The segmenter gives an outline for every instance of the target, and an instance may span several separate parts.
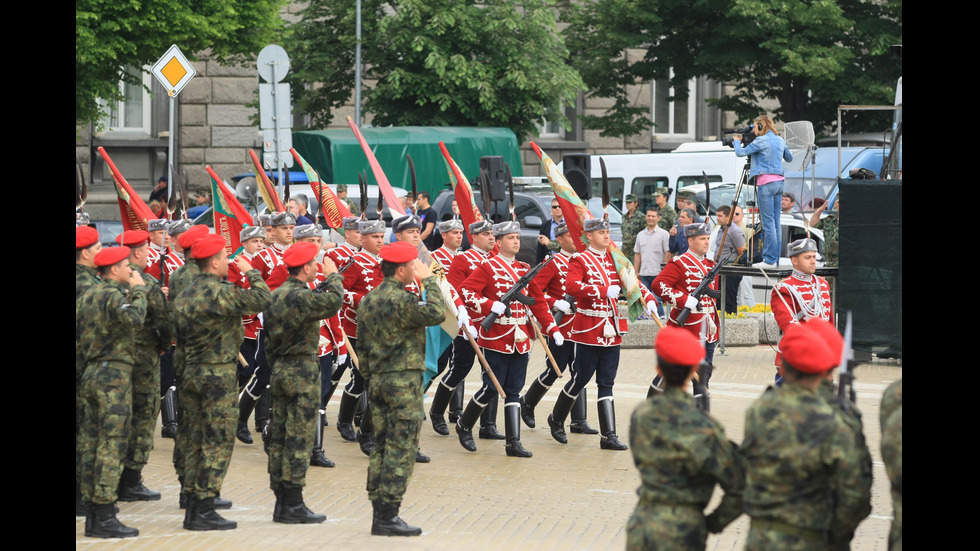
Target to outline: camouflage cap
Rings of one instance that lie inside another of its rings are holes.
[[[276,226],[296,225],[296,217],[290,212],[277,212],[272,215],[271,225],[275,227]]]
[[[670,188],[666,187],[660,187],[651,195],[654,197],[663,196],[669,198],[671,192]]]
[[[343,217],[343,230],[358,230],[358,225],[360,221],[360,218],[351,216],[353,217]]]
[[[172,223],[168,225],[167,229],[168,233],[171,237],[177,236],[185,232],[193,226],[192,222],[186,219],[182,219]]]
[[[376,233],[384,233],[386,229],[384,221],[379,219],[380,220],[361,220],[358,224],[358,230],[362,235],[366,235]]]
[[[316,224],[305,224],[303,225],[297,225],[294,227],[293,236],[296,240],[309,237],[321,237],[322,235]]]
[[[347,185],[342,183],[336,185],[336,192],[338,193],[347,191]]]
[[[688,193],[678,192],[677,195],[677,199],[678,201],[682,201],[695,202],[695,200],[694,196]]]
[[[392,222],[392,230],[397,233],[410,229],[421,229],[422,227],[421,218],[412,214],[409,214],[396,218]]]
[[[823,373],[835,367],[840,358],[835,358],[831,348],[820,334],[809,327],[809,323],[803,324],[790,324],[779,344],[783,360],[796,370],[804,373],[813,374]]]
[[[808,238],[801,238],[790,243],[788,247],[788,251],[790,258],[800,254],[808,252],[817,252],[817,246],[815,240]]]
[[[123,246],[117,247],[106,247],[100,250],[94,258],[94,262],[95,266],[100,267],[110,266],[127,259],[130,253],[129,247]]]
[[[493,230],[493,225],[491,221],[487,220],[480,220],[469,225],[468,229],[470,234],[473,235]]]
[[[583,231],[588,232],[599,230],[610,230],[610,225],[607,219],[601,218],[590,218],[583,221]]]
[[[445,233],[456,230],[463,230],[463,225],[461,221],[457,218],[453,218],[448,220],[442,221],[438,226],[438,228],[441,233]]]
[[[166,231],[169,225],[169,221],[165,219],[154,219],[148,221],[148,231],[152,232],[155,231]]]
[[[492,226],[492,230],[494,237],[502,237],[500,236],[521,232],[521,228],[519,222],[515,221],[505,221]]]
[[[562,235],[566,234],[570,231],[566,222],[563,221],[557,225],[554,230],[555,236],[558,237]]]
[[[88,248],[98,242],[99,238],[98,232],[90,226],[85,225],[76,227],[76,249]]]
[[[628,203],[633,202],[637,202],[637,196],[634,194],[627,194],[625,197],[625,202]]]
[[[250,239],[258,237],[266,240],[267,236],[264,227],[260,226],[249,226],[242,229],[240,233],[240,242],[244,243],[245,242]]]
[[[707,223],[695,223],[684,226],[684,236],[688,238],[711,234],[711,230]]]

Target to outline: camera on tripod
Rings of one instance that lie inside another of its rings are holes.
[[[732,129],[723,129],[724,134],[741,134],[742,137],[741,141],[743,145],[749,145],[756,137],[754,133],[754,126],[748,126],[740,127]],[[733,136],[723,136],[721,140],[722,145],[733,148]]]

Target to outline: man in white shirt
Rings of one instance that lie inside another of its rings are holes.
[[[651,206],[646,210],[645,219],[647,227],[638,233],[634,247],[635,252],[633,262],[643,286],[649,289],[656,276],[660,273],[663,263],[670,261],[672,255],[669,250],[669,233],[658,225],[661,219],[659,207]],[[658,296],[657,300],[659,317],[664,318],[664,313],[662,304]]]

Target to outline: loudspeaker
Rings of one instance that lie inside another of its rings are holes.
[[[506,172],[504,160],[503,156],[482,156],[480,159],[480,166],[481,172],[485,170],[488,174],[489,180],[489,190],[491,201],[498,201],[505,200],[508,194]]]
[[[563,156],[563,174],[575,192],[582,201],[586,201],[592,197],[591,158],[590,154],[579,153],[574,154],[567,154]]]

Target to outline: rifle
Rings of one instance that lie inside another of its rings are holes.
[[[844,336],[844,343],[841,356],[837,398],[841,408],[845,412],[849,412],[852,404],[856,402],[856,392],[854,388],[853,360],[851,351],[852,339],[851,311],[848,311],[846,321]]]
[[[708,385],[704,382],[709,380],[714,366],[708,362],[702,361],[697,370],[697,376],[692,379],[692,383],[696,408],[705,412],[710,412],[710,395],[708,391]]]
[[[548,255],[543,261],[532,268],[516,282],[514,286],[500,297],[499,301],[506,305],[505,315],[510,313],[509,303],[515,300],[527,306],[535,304],[534,298],[523,294],[522,291],[539,272],[553,259],[553,255]],[[499,314],[492,312],[480,323],[484,329],[489,331]]]
[[[575,307],[574,303],[575,299],[572,295],[566,294],[562,299],[570,304],[571,311],[568,313],[575,314]],[[556,325],[560,325],[564,315],[566,313],[560,310],[553,311],[553,317],[555,321]]]
[[[698,286],[690,295],[700,300],[701,296],[706,293],[713,298],[721,298],[717,291],[709,289],[710,284],[715,278],[723,265],[730,259],[730,254],[724,261],[716,263],[706,275]],[[677,317],[677,323],[683,326],[690,312],[689,308],[685,306],[679,313]],[[718,297],[713,296],[718,293]]]

